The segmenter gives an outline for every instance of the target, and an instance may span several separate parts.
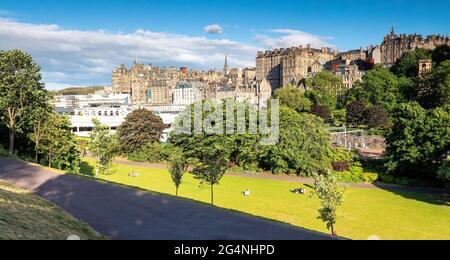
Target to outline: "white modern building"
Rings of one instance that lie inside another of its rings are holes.
[[[99,120],[103,124],[108,126],[111,131],[115,131],[122,123],[131,111],[128,104],[129,95],[125,94],[120,94],[98,93],[100,94],[86,95],[79,95],[61,96],[57,97],[54,103],[57,112],[59,113],[68,115],[72,124],[73,131],[77,136],[88,137],[94,126],[93,121],[94,118]]]

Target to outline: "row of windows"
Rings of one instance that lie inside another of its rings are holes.
[[[86,112],[79,111],[78,114],[78,116],[85,116],[83,115],[90,116],[121,116],[119,115],[125,116],[125,112],[123,110],[122,112],[116,111],[94,111],[88,112],[90,111],[84,111]]]

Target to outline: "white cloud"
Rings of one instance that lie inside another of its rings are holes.
[[[214,34],[222,34],[223,32],[223,27],[217,24],[210,24],[212,25],[208,25],[204,27],[204,31],[207,33]]]
[[[275,35],[273,36],[269,36],[265,34],[257,34],[255,39],[267,48],[271,49],[280,48],[284,48],[301,45],[306,46],[307,44],[311,44],[311,46],[316,48],[325,47],[335,47],[326,41],[333,39],[330,37],[324,37],[315,35],[305,32],[297,30],[287,29],[274,29],[269,31],[270,33]]]
[[[201,69],[222,68],[224,60],[224,54],[228,53],[230,63],[234,66],[254,66],[256,52],[260,49],[254,46],[226,39],[209,39],[205,37],[192,37],[184,35],[138,30],[129,34],[98,31],[67,30],[56,25],[22,23],[0,18],[0,49],[21,49],[31,54],[42,67],[44,82],[51,82],[54,86],[73,85],[110,84],[111,73],[115,66],[123,63],[130,65],[137,54],[140,62],[151,63],[161,66],[186,66]]]

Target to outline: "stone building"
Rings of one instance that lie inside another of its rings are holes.
[[[381,63],[385,66],[391,66],[406,52],[421,48],[427,49],[431,50],[440,45],[450,45],[450,39],[448,36],[434,35],[430,35],[424,38],[420,35],[415,34],[411,35],[402,34],[398,36],[395,32],[393,27],[391,33],[384,37],[383,43],[381,45]]]
[[[299,85],[302,80],[322,70],[325,63],[336,58],[336,52],[331,50],[330,48],[314,49],[308,44],[306,48],[302,46],[297,47],[276,49],[272,51],[258,52],[256,59],[256,80],[259,81],[266,79],[274,90],[279,87],[285,86],[290,84]]]
[[[205,84],[206,83],[196,82],[192,82],[180,81],[182,82],[178,82],[173,92],[173,104],[176,105],[190,105],[197,101],[199,101],[203,99],[203,88]]]

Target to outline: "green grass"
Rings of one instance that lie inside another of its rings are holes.
[[[346,193],[344,206],[340,210],[341,215],[336,228],[339,235],[354,239],[366,239],[374,234],[382,239],[450,239],[450,205],[447,198],[439,198],[424,194],[410,193],[396,193],[376,189],[348,188]],[[225,176],[215,190],[215,204],[220,207],[231,209],[284,222],[318,231],[327,232],[324,224],[317,219],[319,203],[315,198],[292,194],[289,190],[300,187],[299,183],[230,176]],[[115,164],[116,174],[106,177],[107,180],[152,191],[174,195],[175,190],[167,170],[143,168],[121,164]],[[186,175],[179,191],[180,196],[203,202],[210,203],[210,192],[209,187],[200,185],[191,175]],[[82,172],[92,175],[94,165],[92,160],[85,160],[82,166]],[[252,190],[252,195],[246,199],[240,193],[246,189]],[[134,178],[127,175],[132,171],[137,171],[141,173],[140,177]],[[305,185],[307,192],[311,194],[311,189]]]
[[[72,235],[76,235],[83,239],[104,239],[104,237],[99,235],[87,225],[75,219],[61,209],[50,203],[26,191],[10,185],[4,182],[0,181],[0,240],[65,240]]]

